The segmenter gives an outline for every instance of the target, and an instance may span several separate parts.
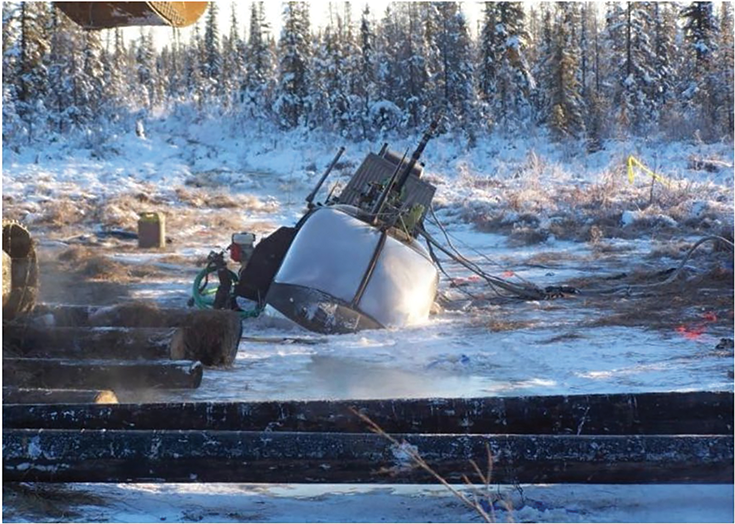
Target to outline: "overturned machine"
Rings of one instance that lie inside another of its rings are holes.
[[[396,154],[384,145],[378,154],[370,152],[338,196],[329,196],[324,203],[314,203],[315,197],[344,150],[340,150],[307,199],[308,210],[295,226],[280,228],[253,246],[254,236],[249,234],[232,235],[231,257],[242,264],[237,276],[228,282],[227,271],[220,271],[220,284],[214,308],[233,306],[239,296],[254,301],[261,307],[268,305],[309,330],[326,333],[345,333],[368,329],[408,326],[426,321],[437,293],[438,273],[429,252],[415,239],[437,188],[421,179],[422,168],[418,160],[437,126],[434,121],[410,158]],[[232,288],[231,296],[222,291]]]

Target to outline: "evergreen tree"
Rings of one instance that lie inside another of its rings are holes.
[[[534,39],[538,42],[536,53],[537,59],[532,71],[539,84],[539,88],[532,97],[537,115],[537,123],[542,124],[548,123],[548,117],[551,113],[551,89],[555,81],[555,47],[554,30],[555,22],[554,13],[555,9],[549,4],[542,4],[540,17],[541,21],[538,30],[538,36]]]
[[[579,20],[579,4],[568,2],[560,2],[555,5],[558,12],[558,20],[554,36],[552,61],[551,66],[553,73],[552,83],[547,88],[550,94],[550,112],[548,118],[549,126],[557,138],[566,137],[580,137],[585,129],[583,114],[584,110],[579,77],[579,48],[573,32],[575,27]]]
[[[696,57],[697,67],[703,67],[709,60],[712,55],[716,45],[715,40],[716,27],[714,18],[712,2],[692,2],[681,11],[680,16],[683,20],[683,29],[685,37]]]
[[[491,106],[494,114],[502,129],[507,129],[526,122],[530,115],[530,104],[531,92],[535,87],[535,83],[524,55],[527,41],[527,33],[524,26],[525,14],[520,2],[500,2],[494,5],[495,14],[490,18],[494,23],[492,40],[496,46],[495,53],[495,84],[494,88],[495,96]]]
[[[441,59],[441,72],[439,76],[439,82],[443,90],[442,105],[441,109],[447,118],[443,120],[448,128],[456,126],[460,128],[469,127],[473,120],[476,100],[476,94],[474,84],[474,70],[470,37],[464,15],[456,2],[446,2],[438,5],[438,11],[440,16],[441,26],[437,41]]]
[[[270,94],[273,82],[274,56],[268,40],[269,27],[266,21],[263,2],[252,2],[251,9],[248,42],[245,52],[246,69],[241,89],[241,97],[246,114],[252,118],[264,119],[267,115],[270,104]]]
[[[682,96],[684,105],[684,110],[689,120],[694,122],[696,127],[710,138],[716,138],[716,132],[713,127],[718,120],[719,106],[722,101],[718,97],[717,79],[719,66],[716,59],[718,54],[717,45],[717,29],[711,2],[693,2],[681,10],[680,15],[683,25],[684,36],[688,45],[689,55],[683,69],[684,79]]]
[[[105,96],[104,75],[102,60],[102,47],[99,32],[90,30],[83,33],[83,57],[82,74],[80,78],[80,92],[81,96],[80,103],[85,113],[84,117],[86,121],[91,121],[96,114],[97,116],[104,102],[103,97]]]
[[[376,129],[384,132],[398,127],[407,119],[406,115],[396,103],[402,96],[403,76],[405,72],[401,62],[400,45],[403,32],[393,5],[389,5],[386,9],[381,22],[377,40],[376,64],[377,68],[377,82],[380,89],[379,100],[372,104],[370,110],[370,117]]]
[[[239,98],[240,87],[243,80],[244,58],[243,52],[245,47],[239,35],[238,26],[238,20],[236,15],[235,4],[231,3],[230,31],[227,37],[223,38],[222,53],[222,82],[225,104],[229,106]]]
[[[720,23],[720,39],[718,48],[720,53],[720,65],[718,79],[715,88],[719,94],[722,100],[719,113],[720,121],[723,131],[723,135],[733,136],[733,131],[734,124],[733,120],[735,108],[733,107],[735,96],[733,88],[733,79],[735,75],[733,53],[734,55],[733,30],[733,8],[731,2],[722,2],[721,6]]]
[[[480,63],[478,75],[478,85],[481,98],[489,105],[494,105],[497,94],[497,88],[498,70],[500,69],[501,51],[502,42],[500,33],[496,29],[499,22],[498,9],[499,3],[493,2],[487,2],[484,4],[483,23],[480,38]]]
[[[4,144],[12,140],[17,134],[21,132],[22,124],[16,109],[18,99],[17,86],[17,73],[19,52],[18,39],[18,4],[3,1],[2,6],[2,38],[3,60],[2,70],[3,80],[2,104],[3,126],[3,138]]]
[[[664,2],[654,2],[653,7],[654,39],[654,62],[653,69],[656,74],[652,94],[652,103],[655,109],[659,125],[669,119],[673,111],[676,97],[675,89],[677,76],[676,51],[676,25],[675,12],[670,3]]]
[[[203,45],[202,76],[206,80],[207,92],[210,96],[221,95],[224,91],[224,87],[221,82],[222,78],[222,58],[219,46],[219,34],[217,18],[218,12],[217,2],[210,2],[207,12]]]
[[[138,83],[141,89],[140,99],[143,105],[150,109],[155,102],[156,81],[155,76],[156,72],[155,55],[152,39],[152,34],[141,29],[135,56],[136,70]]]
[[[649,35],[655,34],[651,14],[651,2],[628,2],[625,11],[625,55],[621,65],[620,78],[621,90],[620,121],[635,131],[642,131],[645,123],[658,119],[654,113],[653,96],[657,83],[658,72],[654,70],[655,64],[655,52]]]
[[[184,74],[186,81],[186,87],[187,97],[194,101],[200,110],[204,100],[204,81],[202,73],[203,45],[198,23],[195,24],[190,43],[185,54],[184,69]]]
[[[47,67],[44,59],[49,47],[46,31],[46,27],[50,16],[49,5],[44,2],[21,2],[19,8],[19,30],[17,44],[18,48],[17,52],[16,87],[17,101],[15,105],[15,110],[27,127],[29,140],[31,140],[35,129],[41,125],[40,119],[46,119],[46,112],[43,102],[48,88]]]
[[[373,102],[378,97],[378,87],[375,80],[376,69],[375,58],[375,36],[369,9],[368,5],[366,5],[361,17],[359,45],[359,72],[361,81],[356,84],[356,93],[360,100],[359,124],[362,131],[362,138],[367,139],[372,138],[372,124],[370,118],[370,108]]]
[[[283,17],[284,22],[279,45],[279,75],[275,105],[279,126],[286,128],[294,128],[303,124],[307,124],[310,110],[310,82],[309,65],[311,57],[309,23],[308,4],[304,2],[289,2],[284,5]]]

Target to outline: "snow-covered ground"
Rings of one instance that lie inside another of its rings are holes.
[[[723,273],[726,280],[707,279],[696,295],[682,287],[686,300],[675,299],[676,289],[640,302],[634,297],[599,300],[577,297],[537,303],[497,299],[465,270],[449,261],[445,267],[459,288],[443,278],[441,287],[444,309],[425,325],[399,331],[375,331],[328,337],[311,334],[272,313],[245,322],[245,338],[232,370],[207,370],[201,388],[184,395],[186,401],[520,395],[732,389],[733,351],[714,349],[721,337],[733,337],[732,256],[704,246],[687,265],[686,275],[692,279]],[[194,274],[210,249],[226,247],[233,231],[255,231],[260,237],[282,224],[290,225],[303,213],[303,200],[341,143],[333,137],[300,133],[262,133],[245,125],[207,121],[185,123],[173,118],[149,122],[144,140],[131,133],[91,138],[83,143],[53,143],[40,148],[3,151],[3,215],[23,220],[37,235],[41,257],[53,261],[72,246],[82,245],[125,267],[153,267],[153,275],[125,281],[127,298],[151,299],[166,305],[185,305]],[[487,138],[468,150],[462,138],[444,136],[430,142],[424,157],[427,179],[437,185],[436,213],[460,251],[492,273],[545,286],[587,280],[616,286],[622,273],[641,276],[674,267],[689,245],[703,235],[733,231],[733,143],[662,143],[636,140],[609,142],[604,150],[587,155],[582,144],[555,144],[540,135],[523,138]],[[12,492],[4,498],[4,520],[171,521],[461,521],[477,518],[442,488],[413,486],[272,486],[206,485],[79,485],[69,489],[94,495],[96,502],[76,505],[66,518],[41,515],[14,503]],[[558,486],[524,486],[525,501],[518,500],[510,517],[518,521],[697,522],[733,521],[733,486]],[[108,228],[134,230],[138,211],[165,211],[171,244],[163,253],[140,252],[133,242],[99,235]],[[330,182],[346,180],[369,150],[379,150],[378,142],[350,145]],[[651,177],[639,171],[631,183],[625,162],[631,154],[668,180],[651,186]],[[392,140],[391,147],[401,152],[415,144],[415,139]],[[167,392],[123,400],[167,400]],[[710,161],[713,171],[694,169],[694,159]],[[308,338],[310,343],[282,341],[288,337]],[[436,238],[444,238],[436,225],[431,228]],[[57,290],[46,299],[63,297]]]

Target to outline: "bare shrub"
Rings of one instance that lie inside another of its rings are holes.
[[[67,199],[57,199],[44,202],[41,207],[42,212],[40,217],[33,221],[35,225],[42,225],[54,227],[76,225],[81,223],[86,217],[85,212],[88,208],[85,201],[74,201]]]
[[[474,511],[486,522],[491,523],[496,521],[494,502],[499,501],[510,512],[512,508],[510,501],[504,498],[497,498],[490,490],[494,460],[489,445],[486,444],[487,461],[485,474],[475,460],[468,460],[473,471],[478,477],[482,484],[479,488],[471,481],[468,475],[462,475],[463,482],[470,490],[470,497],[453,486],[430,466],[416,448],[405,441],[400,442],[392,436],[387,433],[376,423],[367,416],[353,408],[349,410],[368,425],[369,430],[384,438],[393,444],[393,446],[412,461],[415,466],[427,472],[434,478],[455,497],[467,507]],[[489,511],[484,508],[488,507]]]

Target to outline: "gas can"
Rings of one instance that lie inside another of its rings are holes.
[[[138,228],[138,242],[139,248],[164,248],[166,243],[165,236],[165,217],[164,213],[148,212],[139,213]]]

